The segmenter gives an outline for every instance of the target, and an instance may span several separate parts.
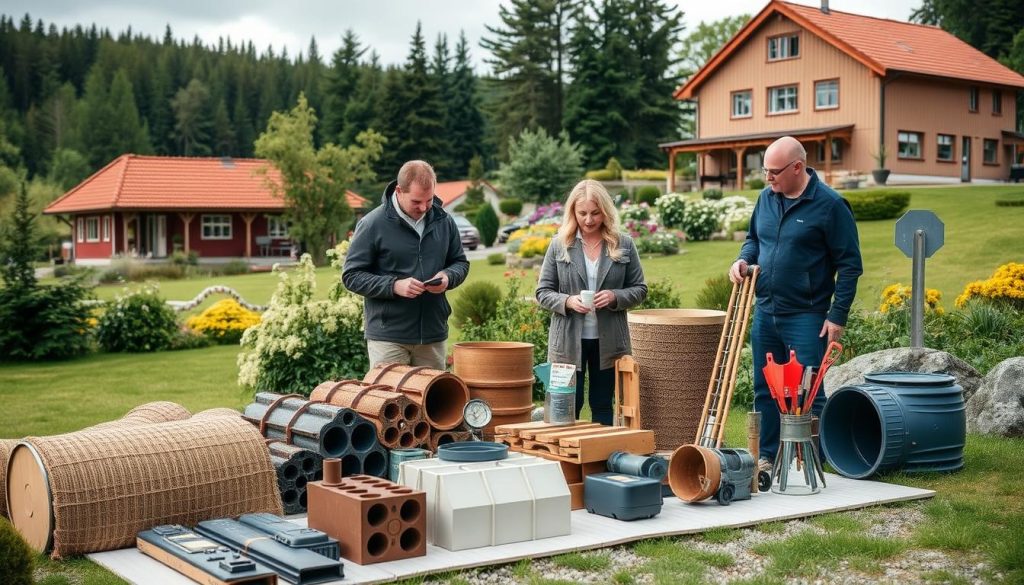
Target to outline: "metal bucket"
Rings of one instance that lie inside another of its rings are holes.
[[[853,478],[866,478],[876,473],[898,469],[906,473],[951,472],[963,468],[963,449],[966,439],[966,415],[962,389],[951,375],[902,372],[881,372],[866,375],[864,384],[842,387],[831,394],[821,415],[821,444],[828,462],[842,475]]]

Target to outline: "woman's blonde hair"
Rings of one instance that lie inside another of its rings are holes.
[[[607,190],[600,182],[590,179],[585,179],[576,184],[570,192],[567,199],[563,214],[563,222],[556,236],[563,243],[562,261],[569,262],[568,249],[574,245],[579,227],[576,217],[576,208],[579,203],[590,200],[595,202],[604,216],[601,228],[602,235],[607,253],[612,260],[617,260],[621,258],[622,252],[619,246],[619,218],[618,213]]]

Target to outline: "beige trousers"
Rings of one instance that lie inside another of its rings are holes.
[[[441,341],[430,344],[419,345],[415,344],[405,344],[383,341],[367,340],[367,346],[370,365],[371,370],[381,363],[396,363],[417,366],[426,366],[433,369],[446,370],[446,341]]]

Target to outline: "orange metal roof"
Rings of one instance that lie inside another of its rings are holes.
[[[435,194],[442,200],[442,206],[446,206],[460,196],[465,193],[468,188],[473,184],[468,180],[462,180],[460,181],[440,182],[435,185]]]
[[[772,0],[690,79],[675,94],[676,99],[691,99],[698,87],[725,62],[764,21],[773,14],[779,13],[832,44],[879,75],[899,71],[1024,89],[1024,77],[1001,64],[953,35],[937,27],[866,16],[833,10],[826,14],[816,6],[808,6]]]
[[[265,180],[280,182],[280,173],[271,166],[265,175],[257,171],[270,165],[266,160],[258,159],[201,158],[148,156],[126,154],[119,157],[50,204],[43,212],[50,214],[112,210],[226,210],[275,211],[285,209],[284,200],[273,195]],[[365,207],[368,200],[351,191],[346,191],[346,198],[352,209]]]

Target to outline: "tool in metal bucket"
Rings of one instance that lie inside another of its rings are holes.
[[[788,409],[785,400],[785,392],[784,365],[774,361],[774,355],[769,351],[766,355],[767,364],[763,368],[765,379],[770,391],[771,397],[777,401],[781,413],[787,413]]]
[[[574,364],[554,363],[543,363],[534,367],[534,372],[545,388],[544,422],[551,424],[575,424],[575,381],[576,369]]]
[[[811,410],[813,406],[814,400],[823,381],[825,374],[831,365],[835,363],[842,354],[843,346],[837,342],[832,341],[827,348],[811,389],[805,400],[803,409],[805,412]]]

